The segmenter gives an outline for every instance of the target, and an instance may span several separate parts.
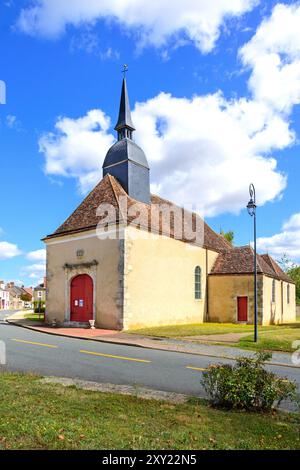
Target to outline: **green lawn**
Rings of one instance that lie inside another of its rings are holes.
[[[32,321],[43,322],[44,320],[44,314],[40,314],[30,313],[29,314],[25,314],[24,317],[29,320]]]
[[[249,331],[253,331],[253,325],[246,325],[226,323],[201,323],[199,324],[189,324],[179,325],[165,326],[146,328],[135,330],[128,331],[129,333],[145,335],[149,336],[168,337],[181,337],[188,336],[205,335],[209,335],[231,333],[241,333]],[[264,329],[267,329],[271,327],[261,327]]]
[[[280,326],[275,329],[271,330],[263,330],[259,332],[259,339],[258,343],[253,343],[253,334],[242,338],[236,346],[241,347],[244,349],[267,350],[279,351],[292,352],[296,350],[291,347],[294,341],[300,340],[300,323],[295,323],[297,324],[286,326]]]
[[[134,397],[80,390],[74,387],[65,388],[60,385],[42,384],[36,376],[2,372],[0,376],[0,449],[161,449],[300,449],[300,415],[284,413],[277,413],[265,415],[242,412],[231,412],[212,409],[202,401],[195,399],[184,405],[175,405],[168,403],[138,399]]]
[[[232,333],[240,333],[249,332],[249,336],[242,338],[239,342],[234,344],[235,346],[247,349],[266,349],[282,351],[293,351],[292,346],[292,342],[296,340],[300,340],[300,321],[295,323],[282,325],[262,326],[259,327],[259,341],[256,345],[253,341],[253,325],[229,324],[215,323],[193,324],[170,326],[147,328],[129,331],[128,333],[157,337],[179,338],[187,336],[210,335]]]

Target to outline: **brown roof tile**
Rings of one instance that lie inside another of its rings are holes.
[[[135,209],[140,209],[141,216],[139,221],[141,229],[170,236],[172,238],[176,238],[175,231],[176,223],[181,220],[186,220],[182,217],[184,209],[181,208],[166,200],[154,195],[151,196],[151,206],[130,198],[122,187],[114,177],[108,174],[100,182],[91,192],[71,215],[53,234],[49,235],[46,239],[54,237],[67,235],[95,228],[103,221],[103,225],[106,226],[115,222],[115,217],[108,218],[106,214],[102,215],[97,215],[97,209],[100,204],[106,203],[112,205],[115,209],[116,217],[116,221],[120,223],[129,223],[133,224],[137,214],[135,210],[131,213],[130,210],[134,204]],[[194,229],[197,222],[199,227],[203,230],[202,245],[206,248],[221,252],[232,248],[229,242],[222,236],[216,233],[196,214],[189,213],[188,221],[184,221],[186,229]],[[160,214],[159,207],[163,205],[172,206],[171,219],[171,224],[168,224],[168,219]],[[119,203],[121,195],[125,198],[128,209],[128,213],[126,214]],[[182,238],[183,241],[188,242],[188,239]]]
[[[243,246],[241,247],[235,247],[230,250],[219,254],[211,272],[212,275],[219,274],[252,274],[254,271],[254,252],[251,246]],[[293,282],[280,268],[274,260],[268,255],[261,255],[257,254],[257,272],[260,274],[264,274],[271,277],[287,281],[288,282]]]
[[[279,278],[288,282],[293,282],[291,278],[283,271],[275,260],[268,254],[266,254],[261,255],[261,256],[268,265],[269,265]]]

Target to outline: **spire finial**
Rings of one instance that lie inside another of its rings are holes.
[[[132,122],[131,115],[129,100],[127,89],[126,80],[126,74],[128,70],[128,65],[124,64],[122,72],[123,74],[123,79],[121,97],[120,104],[118,121],[114,129],[118,132],[118,141],[126,138],[132,139],[132,133],[135,129]]]
[[[122,71],[123,75],[123,78],[126,79],[126,74],[128,71],[128,66],[129,65],[125,64],[124,63]]]

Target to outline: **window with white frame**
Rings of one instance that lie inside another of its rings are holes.
[[[194,281],[195,281],[194,287],[195,289],[195,298],[196,300],[200,300],[202,297],[202,290],[201,275],[201,273],[202,275],[200,266],[197,266],[195,269],[194,277],[195,277]]]
[[[288,283],[287,288],[287,302],[289,305],[290,301],[290,286]]]

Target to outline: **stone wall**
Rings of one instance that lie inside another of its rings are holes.
[[[279,280],[274,279],[275,287],[275,302],[272,301],[272,290],[273,278],[264,276],[264,292],[263,315],[263,324],[267,325],[294,322],[296,318],[295,285]],[[288,303],[287,294],[288,284],[290,291],[290,298]]]
[[[248,323],[253,323],[254,301],[254,294],[253,275],[209,275],[209,303],[208,316],[210,322],[217,322],[234,323],[238,322],[237,297],[248,297]],[[258,276],[258,315],[259,323],[262,323],[262,306],[263,280],[262,276]]]
[[[113,329],[122,329],[123,322],[123,241],[111,239],[99,239],[95,232],[90,232],[51,239],[47,240],[47,287],[46,320],[50,324],[55,318],[58,323],[67,324],[70,320],[70,283],[74,276],[81,274],[89,274],[93,280],[94,294],[94,318],[98,327]]]
[[[189,323],[200,323],[206,321],[206,291],[207,269],[209,273],[217,256],[215,252],[199,247],[192,246],[179,240],[159,235],[145,233],[129,226],[126,230],[125,244],[124,289],[124,329],[131,329],[151,326],[170,325]],[[194,272],[196,266],[200,266],[202,273],[202,299],[195,300]]]

